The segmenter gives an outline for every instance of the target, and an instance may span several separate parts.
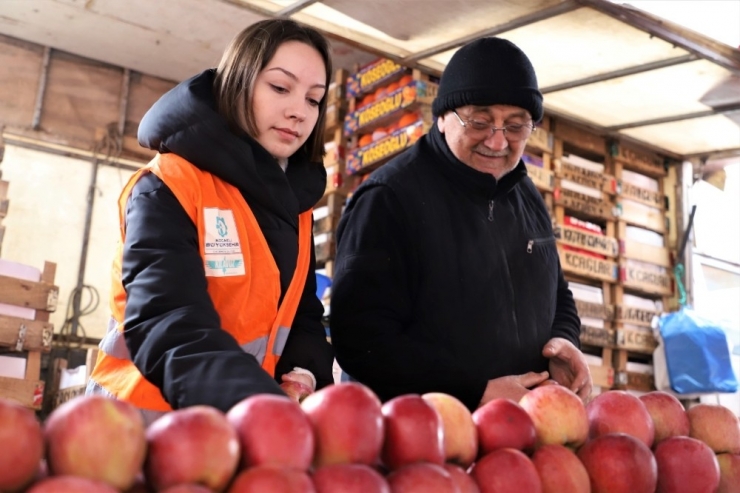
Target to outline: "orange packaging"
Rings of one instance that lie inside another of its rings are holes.
[[[372,134],[364,134],[359,138],[358,143],[358,147],[363,147],[372,143],[373,142],[373,138]]]
[[[420,118],[420,115],[416,112],[405,112],[398,121],[398,128],[402,128],[410,125],[417,122]]]

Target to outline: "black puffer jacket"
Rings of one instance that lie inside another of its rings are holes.
[[[413,148],[375,172],[354,194],[338,227],[338,250],[332,294],[331,332],[338,362],[348,374],[373,388],[383,400],[406,393],[445,392],[460,398],[471,410],[478,406],[488,380],[507,375],[547,370],[547,360],[540,355],[544,345],[551,337],[564,337],[579,346],[580,323],[571,293],[561,271],[550,220],[542,198],[528,177],[523,162],[499,181],[462,164],[451,152],[435,125]]]
[[[293,326],[274,379],[264,372],[254,357],[244,352],[230,335],[221,329],[219,317],[208,294],[203,262],[199,253],[197,229],[168,187],[150,172],[137,182],[128,203],[126,213],[126,237],[123,256],[123,284],[127,294],[125,317],[125,338],[135,364],[145,377],[160,389],[171,406],[176,409],[197,404],[211,405],[225,411],[245,397],[259,393],[282,393],[276,381],[296,365],[311,370],[317,378],[319,387],[331,384],[333,353],[320,320],[324,309],[316,296],[315,259],[313,252],[304,291]],[[296,264],[298,248],[297,234],[298,214],[311,208],[323,194],[326,178],[324,167],[299,155],[292,157],[286,171],[257,143],[245,135],[237,135],[230,131],[225,120],[216,112],[212,88],[215,71],[209,70],[182,83],[163,96],[146,114],[139,127],[139,140],[142,146],[164,153],[172,152],[237,187],[254,213],[279,268],[282,294],[288,289]]]

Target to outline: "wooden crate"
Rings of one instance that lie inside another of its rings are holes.
[[[329,232],[314,236],[315,252],[317,267],[322,265],[329,261],[334,259],[336,253],[335,236],[333,232]]]
[[[83,384],[60,389],[60,384],[63,372],[68,369],[68,360],[64,358],[54,358],[52,365],[51,387],[47,393],[48,397],[47,402],[49,406],[44,408],[49,412],[64,403],[78,396],[84,395],[87,383],[96,363],[99,350],[96,348],[89,348],[86,355],[84,383]]]
[[[560,246],[558,246],[558,251],[562,268],[564,272],[578,275],[586,278],[611,282],[616,282],[618,278],[618,267],[616,263],[607,259],[601,259],[589,256],[573,251],[565,250]]]
[[[0,345],[26,356],[26,368],[24,378],[0,377],[0,397],[15,401],[26,407],[38,410],[43,405],[44,383],[40,378],[41,354],[50,351],[53,329],[48,322],[50,313],[55,310],[58,298],[58,287],[53,285],[56,268],[56,263],[46,262],[39,282],[28,281],[0,275],[0,302],[23,307],[35,309],[35,320],[28,320],[0,315]]]

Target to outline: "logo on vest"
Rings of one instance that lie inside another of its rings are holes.
[[[204,263],[207,276],[216,277],[245,275],[245,264],[232,210],[212,208],[204,208],[204,217],[205,230],[204,239]]]
[[[223,217],[217,216],[216,219],[216,228],[218,233],[221,237],[225,237],[228,233],[228,228],[225,221]]]

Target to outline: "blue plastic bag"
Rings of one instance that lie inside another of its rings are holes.
[[[687,307],[682,307],[679,311],[665,314],[660,317],[660,333],[664,343],[666,362],[671,388],[679,394],[700,393],[728,393],[737,392],[738,382],[732,367],[726,333],[718,324],[701,317]]]
[[[327,276],[323,274],[317,272],[315,273],[316,277],[317,287],[316,295],[320,300],[324,297],[325,292],[332,284],[332,280]]]

